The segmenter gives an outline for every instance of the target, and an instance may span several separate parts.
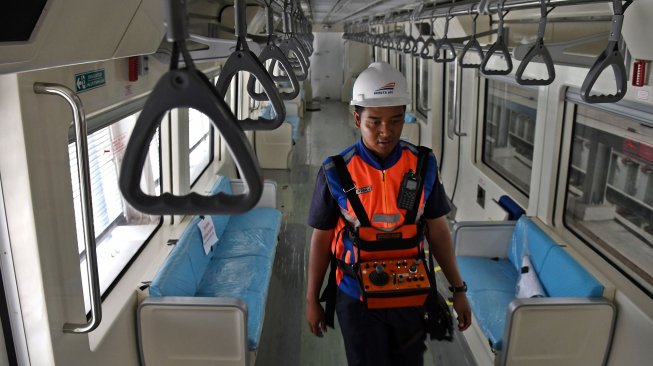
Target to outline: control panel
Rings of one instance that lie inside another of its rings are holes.
[[[430,290],[430,283],[426,267],[421,259],[403,259],[372,261],[360,263],[360,276],[369,307],[376,308],[411,306],[418,306],[423,305],[426,296]]]

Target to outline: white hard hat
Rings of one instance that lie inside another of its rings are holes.
[[[358,105],[364,107],[375,107],[398,106],[410,104],[411,100],[408,91],[407,82],[404,76],[397,70],[387,63],[383,62],[374,62],[368,66],[368,68],[362,72],[356,80],[353,87],[352,99],[349,105]]]

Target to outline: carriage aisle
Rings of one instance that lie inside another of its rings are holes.
[[[291,155],[290,170],[264,170],[265,179],[276,180],[278,189],[278,205],[283,214],[282,225],[270,288],[260,348],[256,360],[257,366],[296,365],[306,366],[319,365],[346,365],[343,342],[338,328],[329,330],[323,339],[319,339],[311,334],[305,320],[305,304],[306,272],[312,229],[306,225],[306,220],[316,176],[322,161],[326,156],[334,154],[357,141],[358,135],[354,127],[348,105],[337,101],[322,101],[320,112],[307,112],[299,132],[299,137]],[[432,352],[437,348],[429,344],[429,350],[425,355],[425,365],[436,365],[434,359],[448,359],[440,352]],[[458,349],[453,345],[444,347]],[[446,363],[459,365],[460,363]]]

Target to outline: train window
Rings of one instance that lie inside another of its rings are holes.
[[[195,183],[201,174],[209,165],[213,159],[213,136],[211,122],[207,116],[197,110],[189,108],[189,154],[190,178],[191,186]]]
[[[118,186],[118,174],[127,141],[137,119],[138,112],[88,135],[88,144],[91,175],[93,213],[101,293],[104,295],[113,285],[160,223],[160,217],[145,215],[133,209],[123,201]],[[86,261],[79,185],[75,144],[71,143],[69,147],[70,167],[73,191],[77,237],[86,311],[91,310],[87,283]],[[141,187],[145,193],[156,195],[160,194],[160,172],[159,135],[158,130],[150,146],[148,157],[145,163],[141,180]]]
[[[574,107],[568,118],[573,114],[573,130],[566,186],[566,198],[564,208],[564,224],[597,251],[608,257],[610,262],[623,272],[642,280],[653,289],[653,210],[653,134],[649,128],[642,128],[647,122],[589,106],[579,104]],[[648,125],[653,121],[653,115],[648,115]]]
[[[427,118],[428,111],[430,111],[430,101],[428,93],[429,87],[429,60],[418,57],[415,60],[415,81],[416,79],[415,90],[417,96],[416,103],[416,110],[425,118]]]
[[[513,185],[520,191],[528,197],[530,187],[536,117],[537,89],[526,88],[500,81],[487,79],[485,98],[485,120],[483,126],[484,133],[482,161],[493,170]]]

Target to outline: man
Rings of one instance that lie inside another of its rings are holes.
[[[356,264],[367,256],[373,258],[394,247],[385,237],[400,238],[406,242],[416,242],[415,248],[398,250],[392,253],[412,251],[423,254],[421,239],[425,234],[432,253],[454,290],[454,308],[457,314],[459,330],[465,330],[471,325],[471,312],[465,293],[466,287],[457,269],[450,233],[444,215],[450,210],[441,184],[437,178],[436,159],[430,151],[419,153],[421,148],[400,140],[406,104],[410,103],[406,81],[403,75],[386,63],[373,63],[360,74],[353,87],[354,121],[361,134],[359,142],[341,152],[339,156],[327,158],[318,174],[308,221],[314,229],[311,241],[307,293],[307,320],[312,333],[320,338],[332,321],[331,306],[327,299],[327,314],[320,303],[319,294],[327,267],[331,262],[334,275],[330,282],[338,283],[335,307],[344,341],[349,365],[422,365],[425,335],[421,305],[381,308],[369,306],[357,277]],[[383,250],[368,252],[361,250],[364,233],[371,231],[382,233],[376,236],[377,241],[367,242]],[[404,194],[410,178],[419,183],[418,200]],[[405,228],[417,227],[417,234],[409,238]]]

